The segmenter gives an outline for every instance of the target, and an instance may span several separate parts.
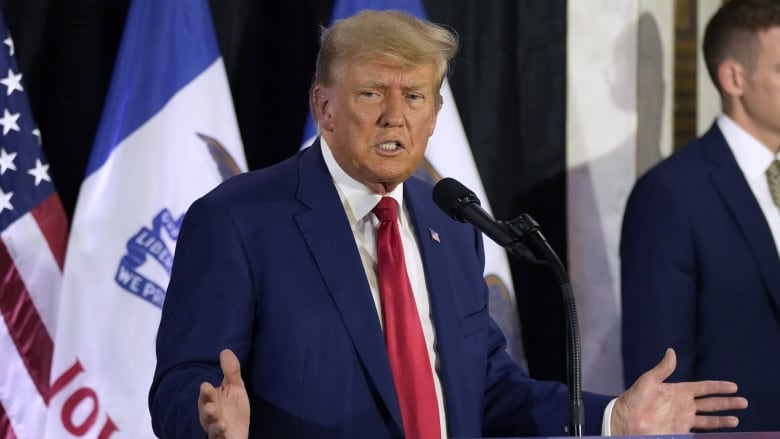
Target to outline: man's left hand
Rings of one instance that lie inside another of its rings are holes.
[[[611,435],[677,434],[688,433],[693,429],[704,430],[736,427],[739,422],[738,417],[713,414],[721,411],[747,408],[748,402],[744,397],[728,396],[737,392],[737,384],[727,381],[704,381],[673,383],[663,383],[676,368],[676,355],[672,349],[667,349],[665,356],[659,364],[639,377],[629,389],[618,397],[613,409],[611,420]]]

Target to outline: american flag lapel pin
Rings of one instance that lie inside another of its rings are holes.
[[[432,240],[438,243],[440,243],[440,239],[438,233],[434,230],[429,228],[429,230],[430,236]]]

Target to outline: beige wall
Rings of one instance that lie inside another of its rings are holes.
[[[672,151],[674,0],[579,0],[568,2],[567,79],[568,253],[570,274],[576,297],[583,349],[583,387],[588,390],[615,393],[623,390],[620,348],[620,286],[618,249],[623,209],[637,175]]]
[[[720,112],[720,98],[707,72],[702,56],[698,56],[697,81],[697,132],[700,136],[710,127],[714,119]],[[698,0],[698,28],[699,42],[701,42],[706,24],[709,19],[721,4],[721,0]]]

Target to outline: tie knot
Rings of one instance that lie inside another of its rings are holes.
[[[372,211],[378,218],[381,222],[385,222],[389,221],[392,222],[396,221],[397,217],[397,203],[393,198],[389,197],[382,197],[378,203],[373,209]]]
[[[778,160],[774,160],[770,165],[765,172],[767,179],[768,186],[774,203],[780,208],[780,163]]]
[[[765,172],[767,176],[771,178],[776,178],[779,174],[780,176],[780,162],[776,159],[772,161],[772,162]]]

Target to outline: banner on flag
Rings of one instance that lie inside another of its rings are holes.
[[[424,162],[415,175],[434,183],[444,176],[456,178],[476,194],[485,210],[491,211],[490,206],[465,133],[449,83],[445,77],[441,90],[443,105],[438,115],[437,123],[433,136],[429,139]],[[485,278],[490,291],[489,312],[502,329],[507,340],[507,350],[510,355],[525,366],[525,362],[514,290],[506,252],[491,240],[485,238]],[[421,0],[335,0],[331,21],[351,16],[364,9],[386,10],[390,9],[403,10],[420,18],[426,18]],[[317,130],[310,114],[304,130],[304,140],[303,147],[310,146],[317,134]]]
[[[189,204],[225,179],[247,168],[223,62],[217,44],[208,5],[205,0],[132,0],[105,107],[76,206],[63,275],[61,310],[52,368],[53,395],[46,428],[47,437],[153,437],[147,404],[148,391],[156,362],[155,339],[181,221]]]
[[[22,81],[23,77],[14,58],[14,43],[0,14],[0,34],[3,39],[0,49],[0,125],[2,132],[0,139],[0,277],[0,409],[0,438],[42,438],[50,392],[49,379],[66,241],[67,237],[67,218],[49,173],[49,166],[42,150],[40,132],[35,124]]]

